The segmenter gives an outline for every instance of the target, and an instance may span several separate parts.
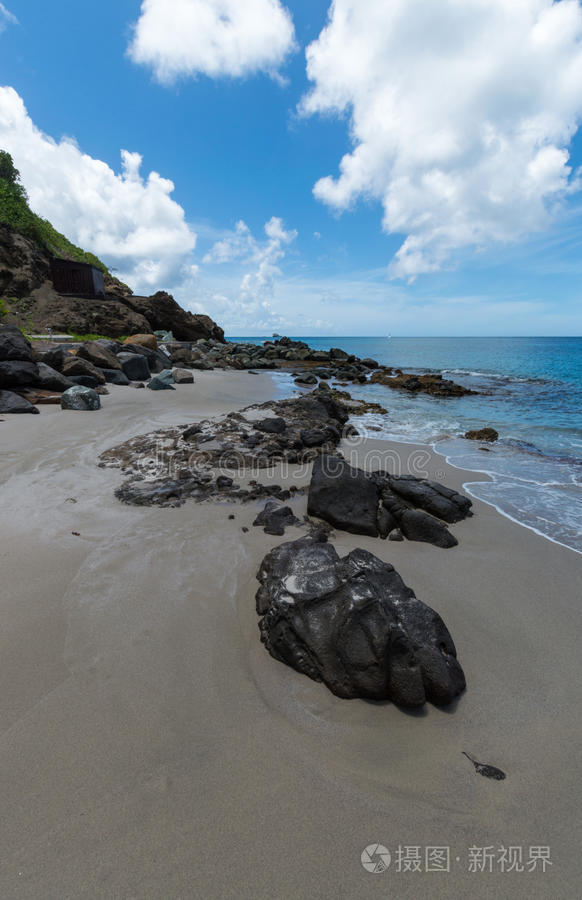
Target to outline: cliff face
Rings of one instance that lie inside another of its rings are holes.
[[[39,247],[33,240],[18,233],[8,226],[0,224],[0,299],[6,311],[5,321],[19,326],[27,331],[44,332],[49,326],[55,332],[104,335],[112,338],[157,330],[171,331],[177,340],[193,341],[202,338],[224,341],[224,331],[208,316],[192,314],[183,309],[170,294],[161,291],[150,297],[133,296],[129,288],[114,278],[105,277],[107,300],[78,298],[60,295],[55,291],[50,278],[50,255]]]

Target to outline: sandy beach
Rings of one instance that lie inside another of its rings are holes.
[[[179,386],[173,395],[111,387],[100,412],[85,415],[44,406],[40,416],[13,416],[0,423],[0,554],[2,622],[0,633],[0,770],[2,809],[0,828],[0,897],[5,898],[416,898],[573,898],[579,896],[582,876],[578,829],[582,792],[580,635],[582,631],[582,556],[512,522],[484,503],[474,501],[474,517],[451,527],[460,544],[451,551],[413,542],[395,543],[337,532],[332,539],[341,555],[359,545],[392,563],[408,585],[442,615],[453,636],[469,687],[452,708],[406,712],[392,705],[338,699],[325,688],[272,659],[260,643],[255,608],[256,572],[264,554],[283,540],[251,526],[262,504],[188,503],[177,509],[125,507],[113,495],[122,473],[98,467],[98,454],[129,437],[268,400],[275,390],[268,374],[196,372],[196,385]],[[427,448],[369,440],[345,449],[359,463],[382,460],[458,489],[479,476],[450,467]],[[374,842],[387,846],[393,857],[387,872],[370,875],[361,864],[362,850]],[[503,872],[497,860],[501,847],[522,847],[524,871]],[[425,871],[425,848],[449,847],[450,871]],[[398,847],[420,847],[423,871],[398,871]],[[462,750],[507,772],[503,783],[478,776]],[[489,848],[494,854],[493,872],[471,871],[471,848]],[[551,866],[527,871],[531,847],[550,847]],[[300,494],[289,503],[300,517],[306,512],[306,496]],[[306,533],[290,527],[285,541]]]

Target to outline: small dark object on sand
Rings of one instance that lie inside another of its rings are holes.
[[[80,536],[80,533],[76,531],[72,531],[71,534],[75,536]]]
[[[235,515],[233,514],[231,514],[228,516],[229,520],[233,520],[235,519]]]
[[[249,529],[248,527],[244,526],[241,529],[243,533],[248,533]]]
[[[479,763],[463,750],[462,752],[473,764],[477,773],[483,776],[497,780],[503,780],[506,778],[506,774],[502,770],[490,765]]]

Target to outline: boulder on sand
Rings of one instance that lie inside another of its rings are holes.
[[[121,364],[118,360],[115,354],[102,344],[94,342],[87,342],[80,347],[77,352],[77,357],[87,360],[99,369],[116,369],[121,370]]]
[[[412,590],[406,586],[394,568],[367,551],[358,548],[341,559],[334,547],[318,538],[309,537],[279,545],[264,558],[257,576],[260,584],[256,599],[261,639],[271,656],[317,681],[322,681],[336,695],[343,698],[364,698],[377,701],[390,700],[405,707],[420,707],[428,700],[436,705],[447,705],[464,690],[466,683],[451,635],[438,613],[417,598]]]
[[[94,411],[100,409],[101,405],[99,396],[95,390],[79,385],[74,385],[62,394],[61,399],[61,408],[64,410],[89,411]]]
[[[468,498],[440,484],[411,476],[393,476],[384,472],[367,473],[351,466],[342,458],[329,454],[323,454],[314,462],[308,498],[308,514],[322,519],[339,529],[353,533],[386,538],[395,528],[400,528],[403,535],[410,540],[428,542],[443,548],[455,547],[458,542],[445,523],[455,523],[472,515],[472,503]]]
[[[299,524],[299,521],[289,506],[282,506],[275,498],[267,501],[261,513],[257,516],[253,522],[253,526],[262,526],[265,534],[280,536],[284,535],[286,526]]]
[[[74,382],[51,367],[43,362],[38,362],[38,379],[37,383],[39,388],[46,391],[58,391],[62,392],[73,386]]]
[[[192,371],[188,369],[180,368],[176,367],[171,370],[171,372],[174,382],[178,384],[194,383],[194,377]]]
[[[148,382],[147,387],[151,390],[157,391],[162,390],[175,390],[173,376],[171,370],[167,369],[156,375]]]
[[[118,354],[117,359],[120,361],[123,372],[130,381],[142,381],[150,378],[150,369],[147,358],[139,354],[127,352]]]
[[[12,391],[0,390],[0,414],[38,414],[39,410],[27,400]]]
[[[314,463],[308,498],[308,515],[321,518],[337,528],[355,534],[377,536],[378,491],[376,483],[364,472],[351,466],[339,457],[328,455],[318,457]]]

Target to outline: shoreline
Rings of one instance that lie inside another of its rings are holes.
[[[517,898],[570,897],[582,878],[575,827],[582,794],[579,747],[582,728],[573,714],[582,700],[577,634],[582,626],[581,579],[577,557],[475,500],[475,516],[451,527],[460,545],[449,550],[412,542],[396,543],[338,532],[331,538],[341,556],[359,546],[392,563],[408,585],[443,616],[456,644],[469,687],[451,708],[408,713],[390,704],[338,699],[324,687],[271,658],[260,643],[254,601],[258,565],[268,549],[306,533],[292,526],[283,538],[266,535],[251,523],[263,503],[187,502],[179,508],[127,507],[113,497],[122,473],[96,465],[101,451],[133,435],[235,409],[274,396],[270,377],[206,371],[171,394],[112,390],[101,411],[86,416],[53,410],[1,424],[4,456],[0,463],[0,501],[11,513],[0,526],[3,580],[0,675],[5,686],[1,699],[0,778],[5,805],[0,841],[3,851],[0,892],[13,897],[101,895],[156,897],[376,896],[388,892],[404,898],[487,897],[502,890]],[[472,473],[450,466],[429,447],[370,439],[348,450],[358,458],[397,460],[458,490]],[[546,873],[468,872],[470,846],[550,845],[553,864]],[[399,873],[394,869],[398,845],[449,845],[453,862],[449,874]],[[389,872],[373,877],[362,868],[360,854],[374,840],[390,847],[394,862]],[[479,777],[462,755],[463,750],[508,772],[503,784]],[[307,498],[299,494],[288,502],[301,518]],[[264,834],[273,864],[265,865]]]
[[[411,445],[429,448],[444,460],[448,466],[474,475],[485,476],[478,479],[474,478],[463,483],[462,488],[474,499],[493,507],[500,515],[543,538],[582,556],[582,551],[563,542],[540,530],[534,526],[520,520],[504,510],[494,502],[471,492],[471,485],[485,481],[495,482],[495,474],[485,469],[470,469],[456,464],[450,454],[440,451],[438,447],[439,441],[435,440],[424,441],[420,440],[405,440],[401,438],[378,436],[369,432],[364,435],[365,439],[384,441],[388,444],[396,444]],[[267,372],[277,388],[280,384],[281,375],[288,380],[289,391],[281,393],[285,396],[293,396],[298,393],[297,388],[292,382],[290,373],[278,372]],[[359,427],[366,428],[365,424],[358,423]],[[451,438],[460,438],[461,434],[456,436],[450,435]]]

